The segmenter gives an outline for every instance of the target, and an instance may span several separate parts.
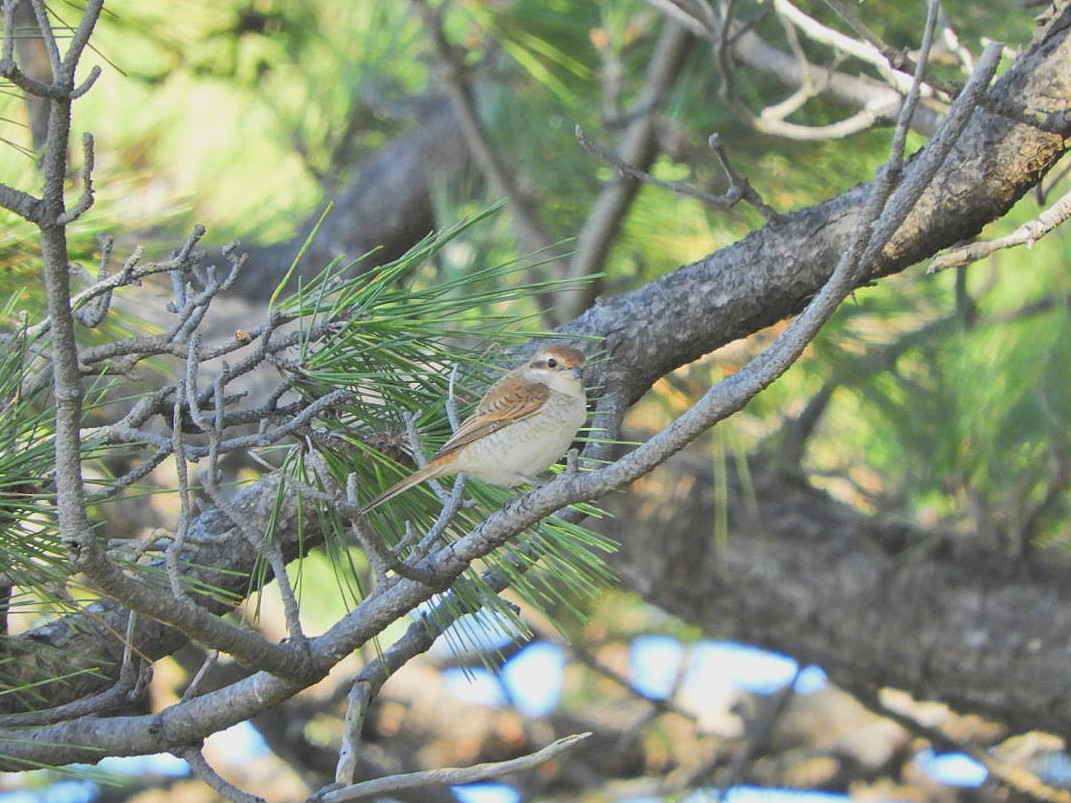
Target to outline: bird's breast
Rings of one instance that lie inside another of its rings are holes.
[[[453,467],[458,472],[498,485],[513,486],[534,477],[555,463],[566,451],[586,418],[586,405],[584,399],[555,393],[551,395],[538,413],[500,429],[465,447],[458,456]]]

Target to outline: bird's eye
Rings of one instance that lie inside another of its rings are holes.
[[[558,367],[558,361],[553,358],[549,358],[546,362],[547,366],[552,369]]]

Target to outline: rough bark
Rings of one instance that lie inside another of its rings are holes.
[[[28,684],[51,678],[62,678],[49,684],[47,694],[37,687],[20,694],[9,693],[0,697],[0,714],[62,704],[104,691],[115,683],[124,656],[128,612],[108,599],[87,605],[84,613],[64,617],[36,629],[23,637],[4,640],[2,647],[6,662],[4,679],[10,686]],[[197,517],[190,527],[189,541],[199,545],[184,552],[187,579],[215,589],[214,595],[198,598],[199,603],[219,614],[231,608],[225,599],[242,599],[249,591],[253,557],[227,517],[213,509]],[[188,641],[182,633],[152,620],[140,618],[133,631],[132,646],[135,654],[153,660],[173,653]],[[264,524],[277,498],[278,478],[272,474],[236,496],[232,503],[239,513]],[[292,560],[298,553],[296,513],[292,498],[279,506],[280,532],[292,535],[283,541],[284,554]],[[314,544],[323,542],[313,523],[309,525]],[[124,698],[115,699],[115,707],[121,710],[132,703]],[[165,578],[161,578],[161,594],[168,594]]]
[[[1065,735],[1071,716],[1071,678],[1066,670],[1071,632],[1071,563],[1061,551],[1046,551],[1017,563],[978,548],[973,538],[923,530],[898,521],[864,515],[761,459],[751,461],[758,516],[750,514],[750,496],[732,476],[727,505],[731,533],[723,546],[714,542],[715,499],[709,459],[685,455],[610,506],[616,516],[604,524],[622,545],[615,562],[625,584],[649,601],[699,627],[711,637],[732,639],[763,646],[821,666],[840,687],[870,696],[882,686],[901,687],[920,699],[938,699],[959,711],[981,713],[1021,730],[1042,729]]]

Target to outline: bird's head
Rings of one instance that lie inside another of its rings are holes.
[[[578,388],[582,390],[582,368],[585,362],[584,354],[573,347],[557,344],[553,344],[541,348],[526,365],[526,375],[530,380],[543,383],[560,392],[574,394]]]

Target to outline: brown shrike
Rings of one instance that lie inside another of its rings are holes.
[[[490,388],[477,407],[430,462],[371,501],[362,510],[367,512],[425,480],[462,473],[493,484],[508,487],[534,481],[535,476],[555,463],[568,448],[587,416],[585,391],[580,372],[586,358],[577,349],[562,345],[549,345],[537,352],[530,361],[505,375]]]

